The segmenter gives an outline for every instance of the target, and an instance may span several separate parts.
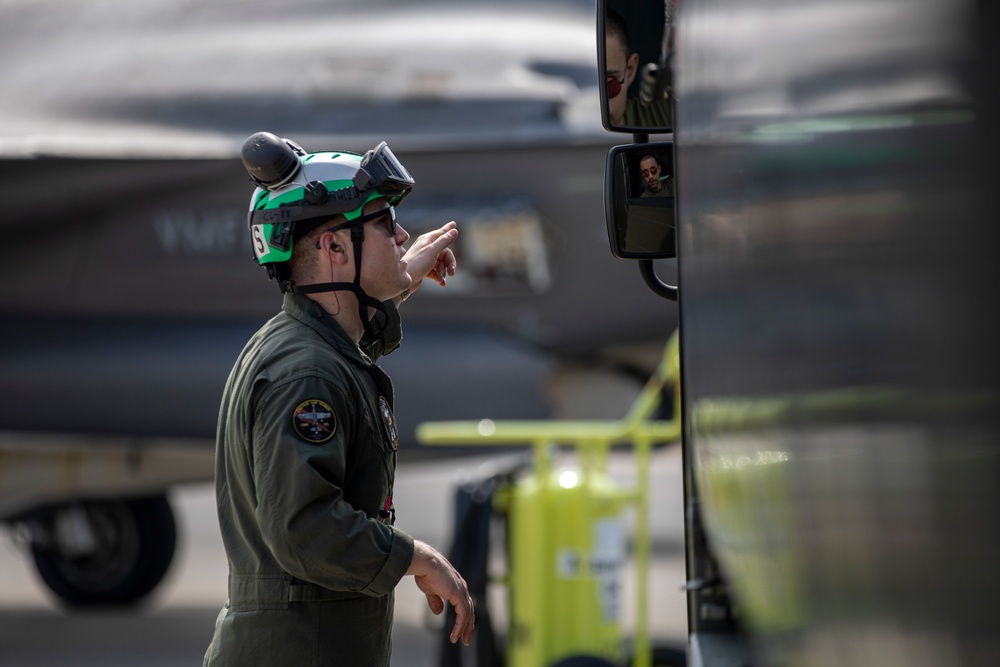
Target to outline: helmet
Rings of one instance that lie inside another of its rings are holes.
[[[241,152],[243,163],[256,187],[250,201],[248,218],[255,259],[259,265],[267,267],[273,279],[279,265],[291,259],[294,241],[339,213],[350,221],[359,217],[365,204],[373,199],[384,197],[395,207],[409,192],[415,182],[384,141],[363,155],[345,151],[307,153],[296,143],[267,132],[258,132],[245,141]]]
[[[363,206],[373,199],[386,198],[390,206],[396,206],[411,190],[414,180],[384,142],[362,155],[345,151],[308,153],[295,143],[266,132],[258,132],[245,140],[241,153],[244,166],[257,187],[251,197],[248,218],[255,259],[278,284],[281,291],[308,294],[346,290],[355,293],[358,303],[358,315],[364,327],[363,346],[373,342],[381,335],[387,321],[384,304],[366,294],[361,285],[361,248],[364,238]],[[287,262],[291,259],[294,242],[313,229],[338,215],[344,215],[351,230],[351,239],[354,250],[355,273],[353,282],[337,282],[297,285],[290,279]],[[369,309],[383,315],[369,318]]]

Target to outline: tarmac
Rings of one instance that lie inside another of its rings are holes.
[[[115,666],[173,667],[199,665],[212,634],[214,620],[226,597],[226,560],[218,530],[212,485],[202,484],[173,489],[170,496],[179,527],[179,547],[170,573],[145,606],[137,609],[104,612],[72,613],[61,608],[35,574],[31,559],[7,531],[0,534],[0,667]],[[654,545],[650,577],[650,631],[654,642],[682,646],[686,635],[681,472],[679,446],[667,446],[654,453],[651,471],[651,526]],[[447,552],[451,542],[452,500],[456,483],[507,463],[510,453],[400,461],[396,486],[397,526]],[[393,667],[433,667],[439,664],[440,620],[429,612],[423,594],[406,578],[397,589]],[[635,622],[635,572],[630,559],[622,573],[621,607],[623,628],[629,637]],[[635,472],[627,452],[612,453],[609,469],[613,477],[630,484]],[[489,591],[489,605],[499,627],[505,614],[506,592],[500,584]],[[494,627],[502,635],[505,628]]]

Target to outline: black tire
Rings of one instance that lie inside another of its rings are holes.
[[[32,551],[38,572],[45,584],[67,605],[77,607],[109,607],[131,605],[146,597],[161,581],[169,568],[176,546],[176,525],[171,507],[164,496],[119,500],[84,501],[73,505],[73,511],[83,511],[91,527],[96,547],[85,555],[66,554],[56,540],[46,540],[32,545]],[[56,535],[55,526],[61,512],[69,511],[69,506],[48,511],[42,520],[49,535]]]

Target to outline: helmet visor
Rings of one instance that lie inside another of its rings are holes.
[[[366,152],[361,161],[361,170],[355,180],[355,186],[361,189],[369,187],[388,197],[405,196],[413,186],[414,180],[409,173],[388,147],[384,140],[377,147]]]

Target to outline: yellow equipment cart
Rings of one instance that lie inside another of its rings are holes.
[[[678,338],[676,333],[668,340],[661,363],[623,419],[614,421],[497,421],[423,423],[417,427],[417,438],[426,445],[479,445],[496,446],[531,445],[534,465],[528,473],[498,486],[492,496],[493,509],[507,518],[508,571],[502,581],[508,586],[510,604],[505,663],[510,667],[569,667],[573,665],[622,665],[625,660],[625,636],[619,606],[619,571],[625,556],[625,536],[621,518],[626,507],[635,507],[634,543],[636,606],[633,647],[635,667],[651,667],[652,652],[648,626],[650,539],[649,524],[649,465],[652,446],[681,439]],[[608,451],[615,445],[632,445],[636,470],[634,487],[623,487],[607,474]],[[673,388],[674,412],[671,420],[651,420],[666,387]],[[554,452],[562,446],[577,450],[573,469],[554,466]]]

